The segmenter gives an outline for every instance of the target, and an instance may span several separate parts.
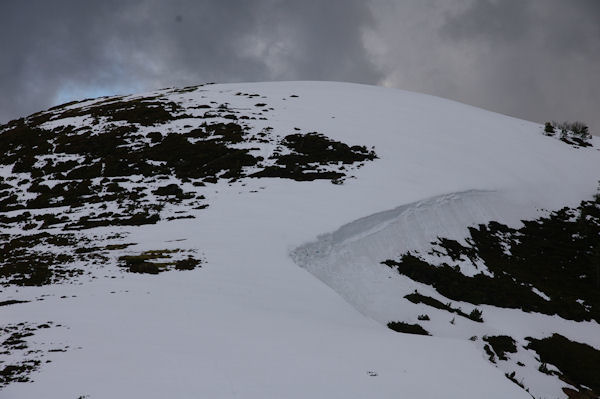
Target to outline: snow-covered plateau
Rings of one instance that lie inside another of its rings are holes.
[[[327,82],[275,82],[271,83],[211,84],[126,96],[105,97],[64,104],[0,127],[0,398],[544,398],[594,398],[600,394],[600,198],[600,138],[579,139],[570,132],[547,135],[544,126],[432,96],[365,85]],[[474,286],[485,292],[471,295]]]

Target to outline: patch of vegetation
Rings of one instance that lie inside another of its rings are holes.
[[[83,216],[75,223],[65,225],[65,230],[77,230],[108,226],[137,226],[157,223],[160,219],[159,213],[151,213],[142,211],[130,215],[110,214],[110,217],[104,218],[96,218],[89,216]]]
[[[19,214],[12,217],[8,217],[4,215],[0,215],[0,223],[6,226],[7,227],[11,225],[12,224],[29,222],[32,216],[30,212],[24,212]]]
[[[575,147],[591,147],[592,145],[590,141],[592,137],[586,124],[578,121],[572,122],[564,121],[566,122],[557,122],[554,121],[550,122],[546,122],[544,128],[544,134],[548,136],[554,136],[557,131],[560,131],[560,140]]]
[[[539,367],[538,366],[538,371],[540,371],[542,373],[549,375],[553,375],[553,372],[549,370],[548,365],[545,363],[541,363]]]
[[[137,245],[134,243],[125,243],[123,244],[111,244],[104,246],[103,250],[104,249],[109,251],[120,250],[124,249],[130,246]]]
[[[138,255],[127,255],[119,257],[120,266],[127,268],[128,271],[133,273],[154,274],[170,270],[192,270],[196,268],[201,267],[202,261],[189,256],[186,258],[175,260],[171,258],[176,254],[182,251],[178,249],[174,250],[168,250],[151,250],[143,252]],[[166,260],[158,262],[155,260]]]
[[[495,358],[495,354],[492,350],[488,344],[484,345],[484,350],[488,356],[489,361],[493,363],[496,363]]]
[[[387,324],[388,328],[389,328],[397,332],[404,333],[422,335],[431,335],[423,327],[418,324],[411,324],[403,322],[396,321],[392,321]]]
[[[175,93],[182,93],[180,94],[186,93],[193,92],[206,85],[211,83],[206,83],[208,84],[204,84],[188,86],[181,88],[173,89],[172,92]]]
[[[50,213],[48,214],[44,214],[36,215],[33,219],[37,221],[41,221],[42,223],[39,229],[44,229],[49,228],[56,225],[68,222],[69,218],[66,216],[58,216],[55,214]]]
[[[50,131],[26,124],[24,119],[23,118],[10,122],[6,125],[0,127],[0,146],[3,150],[0,154],[0,163],[6,165],[17,163],[15,172],[31,169],[35,160],[34,156],[49,154],[52,149],[51,141],[54,135]]]
[[[30,302],[31,301],[23,300],[8,300],[4,301],[0,301],[0,307],[2,306],[6,306],[15,304],[26,303]]]
[[[242,129],[238,124],[225,124],[205,125],[203,129],[195,129],[189,135],[175,134],[169,134],[160,142],[147,149],[145,153],[141,154],[141,157],[155,161],[161,161],[165,162],[163,173],[174,175],[181,178],[202,178],[219,176],[223,178],[242,177],[243,168],[257,165],[263,159],[251,155],[248,149],[235,148],[230,145],[241,141]],[[204,137],[208,139],[192,142],[188,141],[188,137]]]
[[[110,97],[64,104],[0,126],[0,165],[12,167],[13,176],[0,179],[0,228],[19,228],[30,235],[0,235],[0,285],[39,285],[66,282],[85,273],[83,264],[108,262],[107,250],[121,250],[118,244],[113,248],[79,237],[87,233],[72,232],[107,226],[136,226],[195,216],[174,211],[167,203],[181,203],[192,209],[206,209],[205,198],[195,192],[185,192],[182,183],[191,183],[195,188],[224,179],[231,181],[250,176],[275,176],[302,181],[324,179],[341,182],[350,168],[376,158],[374,151],[358,146],[351,147],[318,133],[292,134],[283,138],[269,127],[255,133],[242,119],[256,119],[227,104],[210,103],[190,108],[208,110],[204,115],[189,116],[186,108],[159,96],[142,98]],[[161,259],[121,259],[120,263],[135,272],[156,273],[166,270],[190,270],[201,266],[201,261],[192,257],[163,259],[164,266],[159,264]],[[165,125],[182,118],[199,119],[198,123],[186,120],[183,129]],[[263,143],[277,150],[272,155],[264,158],[254,154],[265,149]],[[70,232],[66,234],[38,235],[45,229]],[[252,104],[262,101],[259,94],[239,94],[253,99]],[[197,90],[195,86],[170,92],[181,93]],[[50,242],[65,239],[65,245]],[[253,108],[248,114],[257,115],[258,110]],[[69,118],[80,118],[84,123]]]
[[[349,146],[344,143],[332,140],[321,134],[315,132],[306,134],[292,134],[285,137],[280,143],[292,152],[284,155],[275,155],[276,165],[268,167],[261,171],[254,174],[253,177],[277,177],[288,178],[300,181],[310,181],[318,179],[328,179],[333,181],[345,177],[344,173],[337,171],[320,170],[319,166],[335,164],[349,164],[374,160],[377,156],[373,150],[369,151],[365,146]]]
[[[474,321],[479,322],[483,322],[482,313],[483,312],[479,309],[475,308],[469,314],[468,318]]]
[[[234,123],[223,123],[207,124],[187,134],[169,134],[165,136],[156,132],[150,133],[151,144],[139,140],[136,125],[120,126],[108,124],[100,134],[84,129],[75,130],[74,126],[62,126],[51,131],[28,125],[23,119],[10,126],[0,126],[0,145],[7,149],[0,157],[0,164],[15,164],[13,172],[28,173],[37,176],[48,176],[54,179],[90,179],[101,177],[129,176],[139,174],[149,177],[161,174],[198,178],[218,175],[223,173],[229,176],[239,176],[243,167],[256,165],[262,159],[253,157],[246,149],[234,148],[229,145],[241,142],[245,133],[242,127]],[[84,163],[73,160],[63,162],[54,162],[50,160],[42,165],[36,164],[40,157],[50,154],[61,154],[78,155],[84,158]],[[153,119],[146,115],[147,120],[156,123],[164,122],[161,118]],[[203,138],[203,140],[191,142],[188,138]],[[124,116],[119,113],[109,115],[114,118]],[[163,165],[156,164],[157,161],[165,161]]]
[[[516,342],[512,337],[504,335],[499,335],[497,336],[484,336],[483,340],[489,344],[493,350],[500,360],[509,360],[505,353],[516,353],[517,351]]]
[[[516,372],[514,371],[510,373],[506,373],[505,376],[514,383],[527,392],[529,392],[529,389],[525,387],[522,380],[520,381],[519,382],[516,378]]]
[[[0,283],[4,285],[37,286],[64,281],[83,274],[83,270],[72,266],[76,259],[73,255],[66,254],[59,247],[74,246],[80,241],[72,235],[51,235],[46,232],[32,235],[20,235],[14,236],[4,235],[0,236]],[[44,249],[35,249],[40,246]]]
[[[0,326],[0,339],[2,343],[0,354],[0,364],[9,363],[0,367],[0,389],[13,382],[31,382],[31,374],[40,368],[44,354],[41,350],[33,350],[29,349],[28,339],[34,336],[37,330],[45,328],[50,328],[54,326],[53,322],[48,322],[37,325],[23,322],[16,324],[11,324]]]
[[[26,174],[17,180],[0,178],[0,213],[21,210],[36,210],[53,208],[57,211],[33,216],[27,211],[15,216],[0,215],[0,225],[30,230],[51,228],[84,229],[105,226],[126,226],[157,223],[164,203],[151,204],[150,187],[159,179],[177,178],[181,181],[192,181],[196,187],[221,179],[236,180],[247,176],[251,169],[253,177],[277,177],[306,181],[325,178],[339,184],[346,175],[346,167],[377,158],[375,153],[362,146],[351,147],[317,133],[287,135],[283,140],[269,127],[258,133],[250,133],[249,126],[238,122],[237,111],[227,104],[201,105],[195,108],[209,108],[211,113],[193,118],[206,119],[199,125],[184,125],[190,130],[171,134],[168,129],[141,134],[140,127],[159,126],[181,118],[191,118],[180,105],[159,97],[136,98],[108,97],[93,101],[73,102],[0,125],[0,165],[12,165],[13,173]],[[175,183],[155,189],[154,194],[171,203],[186,201],[197,210],[208,205],[196,203],[194,193],[186,193]],[[70,216],[79,208],[92,204],[116,210],[74,219]],[[270,144],[277,149],[267,160],[252,153],[259,148],[248,148],[244,143]],[[69,118],[84,117],[90,122],[77,127],[68,124]],[[208,117],[220,117],[228,122],[210,122]],[[118,183],[133,183],[131,176],[142,176],[135,184],[122,185]],[[44,124],[50,121],[59,126],[51,128]],[[240,94],[252,98],[261,96],[252,94]],[[167,217],[163,220],[173,220],[177,217]]]
[[[600,225],[600,196],[596,196],[593,201],[584,201],[576,208],[565,208],[535,220],[523,221],[523,227],[516,229],[494,222],[469,228],[470,236],[467,240],[467,247],[450,240],[440,240],[434,244],[442,250],[435,250],[454,259],[477,259],[483,263],[492,275],[480,273],[470,277],[462,274],[459,267],[445,263],[435,266],[410,253],[403,254],[399,261],[389,260],[382,262],[399,273],[416,281],[433,286],[442,295],[452,300],[467,302],[474,304],[487,304],[505,308],[513,308],[553,315],[557,314],[566,319],[580,321],[593,319],[600,322]],[[549,299],[539,296],[534,289],[544,293]]]
[[[165,123],[165,122],[187,117],[186,115],[174,116],[175,113],[181,112],[181,107],[173,102],[167,102],[156,100],[151,97],[147,98],[127,100],[111,101],[99,102],[91,106],[64,112],[57,117],[60,119],[71,116],[79,116],[88,114],[95,118],[103,117],[115,121],[122,121],[148,126]]]
[[[434,255],[443,256],[445,255],[450,257],[452,261],[459,261],[470,260],[473,264],[477,258],[477,254],[476,250],[467,246],[464,246],[458,242],[458,241],[441,237],[438,237],[438,242],[432,242],[433,245],[438,245],[442,249],[441,251],[435,248],[430,251],[430,254]]]
[[[442,310],[457,314],[463,317],[468,318],[474,321],[479,322],[483,322],[481,315],[481,311],[475,309],[469,314],[464,313],[460,308],[452,308],[450,303],[445,304],[440,301],[428,296],[423,295],[419,293],[415,290],[415,292],[407,295],[404,297],[411,302],[417,304],[422,303],[429,306]]]
[[[11,285],[22,286],[39,286],[51,284],[67,283],[81,276],[90,274],[91,269],[82,269],[83,265],[91,265],[104,264],[109,260],[103,251],[121,249],[133,244],[113,244],[100,247],[92,244],[94,239],[72,233],[56,233],[52,234],[44,232],[27,235],[0,235],[0,285],[7,286]],[[118,235],[111,237],[106,237],[101,240],[119,238]],[[21,302],[6,301],[6,304]]]
[[[192,270],[200,266],[202,262],[200,260],[192,258],[193,257],[189,257],[185,259],[177,260],[175,263],[175,269],[178,270]]]
[[[160,197],[168,197],[170,200],[178,202],[185,199],[190,199],[194,197],[194,193],[192,192],[184,193],[182,189],[176,184],[168,184],[168,185],[160,187],[153,191],[153,194]]]
[[[582,386],[591,388],[592,392],[592,397],[596,397],[600,396],[600,365],[600,351],[588,345],[570,340],[559,334],[553,334],[552,336],[542,339],[526,338],[529,342],[526,348],[534,350],[539,356],[542,363],[552,364],[562,372],[562,378],[568,383],[577,387],[582,391]]]
[[[0,371],[0,387],[6,386],[10,383],[15,382],[29,382],[30,380],[29,375],[38,369],[41,363],[39,360],[31,359],[33,360],[26,360],[4,366]]]

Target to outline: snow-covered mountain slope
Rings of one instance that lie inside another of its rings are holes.
[[[432,242],[441,237],[467,245],[471,226],[497,221],[518,230],[523,219],[531,220],[593,198],[600,179],[600,141],[595,137],[590,148],[543,134],[543,126],[431,96],[355,84],[315,82],[282,82],[274,83],[214,84],[128,96],[93,99],[52,109],[0,127],[0,164],[1,282],[2,396],[11,398],[198,397],[223,398],[367,397],[472,398],[562,397],[596,389],[582,373],[582,379],[532,346],[555,333],[600,351],[596,296],[570,298],[585,309],[581,317],[459,300],[442,295],[443,289],[395,271],[401,256],[410,251],[430,263],[455,263],[463,276],[498,275],[480,253],[471,259],[431,254]],[[422,325],[432,336],[399,333],[386,326],[393,321]],[[517,350],[502,354],[493,337],[510,336]],[[468,317],[474,308],[482,311],[483,323]],[[436,308],[424,296],[450,306]],[[545,296],[534,283],[527,289]]]

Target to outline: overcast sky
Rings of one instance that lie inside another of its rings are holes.
[[[109,94],[119,94],[207,82],[229,82],[283,80],[329,80],[365,83],[429,93],[530,120],[581,120],[588,123],[596,135],[600,130],[600,0],[285,0],[177,0],[173,1],[111,0],[0,0],[0,123],[70,100]]]

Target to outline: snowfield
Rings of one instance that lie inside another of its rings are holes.
[[[593,147],[575,148],[543,133],[543,126],[432,96],[356,84],[321,82],[281,82],[208,85],[182,92],[167,90],[146,94],[179,104],[193,116],[193,106],[214,102],[250,115],[260,102],[271,108],[262,118],[247,121],[255,133],[270,127],[277,135],[315,131],[352,146],[373,147],[378,158],[348,172],[341,185],[328,180],[298,181],[273,177],[224,179],[198,187],[183,181],[186,190],[205,196],[208,208],[185,210],[195,218],[168,220],[137,226],[104,226],[82,231],[89,236],[107,237],[119,232],[123,237],[109,242],[135,243],[117,254],[131,255],[155,249],[191,250],[203,260],[201,268],[150,275],[124,272],[113,255],[100,267],[84,266],[95,279],[84,276],[67,283],[32,286],[3,285],[0,302],[11,299],[32,301],[0,307],[2,324],[54,322],[54,327],[37,331],[28,341],[30,348],[45,351],[44,363],[30,375],[31,383],[12,382],[0,390],[2,398],[308,398],[543,398],[566,397],[562,389],[569,384],[539,372],[535,352],[522,349],[508,362],[490,363],[483,349],[482,335],[509,334],[523,347],[527,336],[542,338],[556,332],[600,350],[600,327],[596,321],[575,322],[552,316],[482,305],[484,323],[457,317],[451,325],[451,313],[406,301],[404,296],[414,291],[448,302],[431,288],[393,272],[380,262],[413,250],[424,255],[437,236],[464,240],[469,226],[496,220],[511,226],[592,197],[600,179],[600,138],[592,138]],[[432,320],[424,324],[433,336],[402,334],[388,329],[386,323],[397,320],[416,323],[415,314],[428,313]],[[193,117],[140,128],[142,136],[156,130],[178,132],[191,129]],[[65,125],[86,126],[91,118],[74,117],[45,122],[47,129]],[[465,261],[459,269],[469,277],[480,271]],[[532,395],[504,376],[513,371]],[[166,205],[164,215],[177,215],[184,205]],[[8,364],[25,355],[15,352],[0,359]],[[271,150],[266,143],[255,151],[267,158]],[[453,302],[469,314],[475,305]],[[3,167],[0,173],[9,178],[12,169]],[[235,93],[259,93],[252,99]],[[53,226],[47,231],[58,234],[62,228]],[[181,182],[173,177],[160,183]],[[139,175],[131,181],[146,183]]]

